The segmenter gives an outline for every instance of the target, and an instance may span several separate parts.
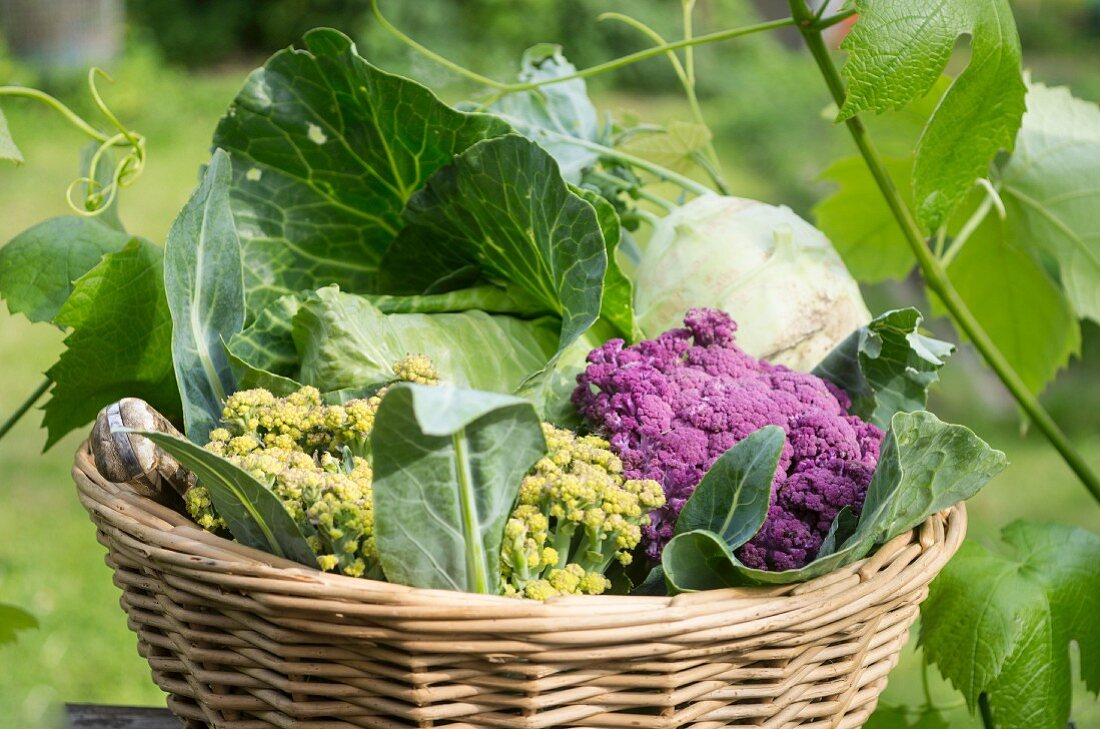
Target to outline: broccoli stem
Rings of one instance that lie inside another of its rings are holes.
[[[585,532],[578,550],[576,562],[587,572],[596,572],[603,574],[615,557],[617,550],[613,548],[616,543],[617,533],[607,533],[597,528],[586,528]]]
[[[574,537],[576,532],[577,524],[563,518],[558,520],[555,531],[554,544],[554,549],[557,551],[558,557],[557,563],[552,567],[547,568],[543,573],[543,577],[548,577],[551,570],[558,569],[562,569],[568,564]]]

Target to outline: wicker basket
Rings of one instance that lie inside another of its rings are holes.
[[[214,536],[177,513],[99,476],[88,451],[80,450],[72,473],[123,593],[121,601],[157,684],[169,694],[168,705],[192,729],[463,727],[620,727],[713,729],[719,727],[854,729],[866,722],[908,636],[929,583],[961,544],[967,520],[961,505],[933,517],[917,529],[886,544],[870,558],[810,582],[776,588],[729,589],[667,597],[569,597],[544,603],[414,588],[320,573]]]

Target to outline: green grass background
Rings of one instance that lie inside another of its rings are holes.
[[[163,705],[163,699],[136,650],[91,523],[77,501],[68,469],[83,432],[68,436],[46,454],[40,453],[44,439],[36,410],[0,443],[0,602],[18,605],[32,612],[41,624],[38,630],[23,633],[16,645],[0,649],[0,728],[35,729],[58,726],[62,701]],[[196,180],[198,166],[207,157],[210,134],[245,73],[239,69],[187,77],[161,70],[146,62],[123,67],[116,86],[106,91],[119,114],[149,138],[149,163],[144,177],[124,195],[121,213],[130,230],[159,243]],[[1007,419],[976,417],[983,436],[1009,453],[1012,465],[970,504],[972,539],[993,540],[1002,526],[1016,518],[1051,519],[1100,530],[1100,511],[1052,449],[1036,434],[1021,438],[1011,414]],[[82,139],[54,116],[25,104],[4,103],[4,111],[28,162],[23,168],[0,167],[0,241],[47,217],[67,213],[63,192],[73,177]],[[8,413],[37,385],[62,348],[63,333],[47,325],[33,325],[0,309],[0,413]],[[921,703],[919,659],[910,648],[892,678],[885,703]],[[973,406],[973,370],[961,364],[946,377],[939,401],[950,411],[961,400]],[[644,108],[651,117],[683,115],[679,101],[608,97],[603,106]],[[1100,433],[1095,416],[1086,416],[1079,445],[1093,466],[1100,469]],[[741,194],[774,195],[772,181],[740,169],[730,176]],[[1076,716],[1079,728],[1100,727],[1100,706],[1078,686]],[[727,137],[718,140],[724,157],[734,159],[747,140]],[[933,693],[944,704],[957,703],[957,696],[934,675]],[[949,712],[951,727],[977,726],[960,706]]]

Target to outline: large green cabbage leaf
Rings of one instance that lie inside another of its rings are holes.
[[[302,48],[279,51],[252,74],[217,127],[213,143],[231,153],[234,171],[234,209],[242,245],[250,309],[255,313],[281,295],[335,283],[350,291],[374,291],[379,262],[403,224],[400,214],[409,198],[422,187],[430,175],[476,141],[509,132],[509,124],[491,115],[459,112],[444,104],[427,88],[411,80],[383,72],[362,58],[349,38],[333,29],[318,29],[305,34]]]
[[[547,450],[537,413],[529,402],[505,395],[445,387],[431,387],[403,384],[390,391],[381,402],[371,438],[374,470],[375,538],[387,580],[411,586],[496,594],[500,587],[500,553],[504,527],[517,495],[521,478]]]
[[[553,158],[535,143],[519,135],[511,134],[475,144],[432,177],[426,188],[412,197],[405,212],[406,224],[383,261],[383,284],[388,291],[411,294],[424,293],[458,271],[475,266],[485,278],[515,286],[561,319],[560,347],[568,346],[599,318],[608,256],[600,220],[594,207],[570,189]]]
[[[428,355],[444,384],[503,393],[513,392],[528,375],[543,368],[555,349],[556,333],[553,326],[539,321],[532,322],[505,316],[492,316],[478,310],[435,314],[384,314],[367,299],[328,288],[322,289],[304,302],[293,320],[293,333],[301,364],[300,380],[326,391],[363,387],[393,380],[393,364],[410,354]]]
[[[211,430],[218,426],[225,397],[235,391],[237,383],[222,342],[241,331],[245,318],[245,299],[240,245],[231,213],[229,196],[231,171],[228,156],[221,150],[216,150],[201,182],[170,228],[164,254],[164,274],[167,299],[172,318],[172,351],[174,368],[184,409],[185,431],[194,442],[205,443]]]

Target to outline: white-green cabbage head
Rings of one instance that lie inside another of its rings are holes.
[[[774,206],[748,199],[710,195],[692,200],[661,220],[642,256],[635,277],[635,301],[639,324],[647,337],[680,325],[687,310],[698,306],[727,311],[738,324],[737,342],[747,353],[806,372],[853,331],[872,319],[857,286],[827,237],[785,206]]]

